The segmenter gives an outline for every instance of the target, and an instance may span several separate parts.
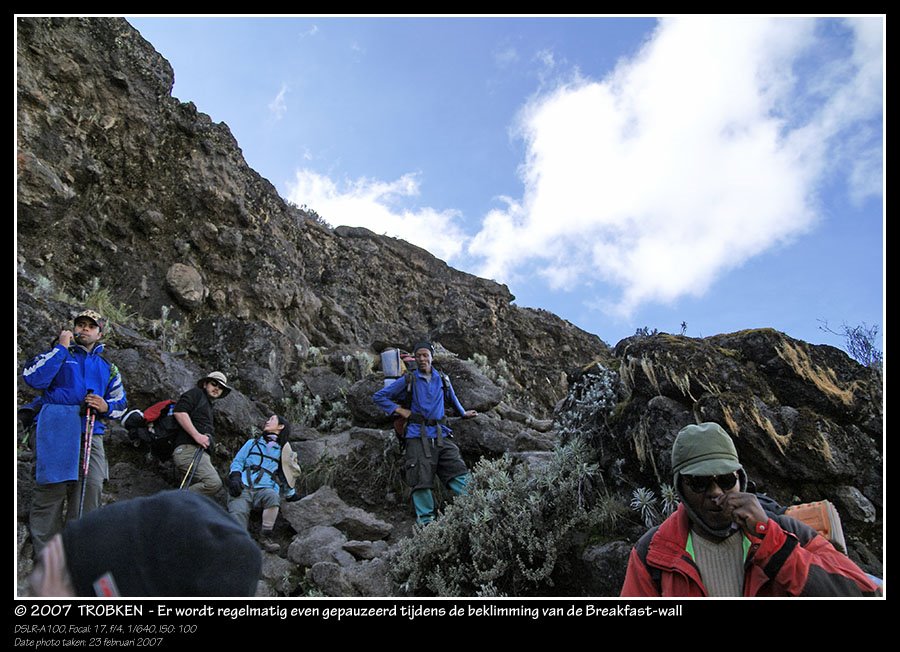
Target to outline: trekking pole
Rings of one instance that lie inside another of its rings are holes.
[[[187,470],[179,488],[182,489],[189,489],[192,480],[196,471],[196,467],[201,455],[203,454],[203,448],[198,447]]]
[[[82,466],[82,481],[81,492],[78,511],[78,518],[80,519],[82,515],[84,502],[85,498],[92,444],[92,438],[96,415],[93,409],[89,405],[86,409],[84,445],[84,456]],[[88,390],[89,395],[92,390]]]

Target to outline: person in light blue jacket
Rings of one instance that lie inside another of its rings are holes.
[[[375,393],[372,400],[388,415],[396,415],[405,420],[404,472],[405,480],[412,490],[412,500],[418,524],[427,525],[435,518],[435,505],[432,491],[435,474],[456,495],[464,493],[468,476],[468,470],[455,443],[450,438],[452,434],[445,415],[445,400],[451,403],[462,418],[472,418],[478,415],[475,410],[465,410],[458,399],[446,374],[432,366],[434,347],[429,341],[415,344],[413,351],[416,362],[416,369]]]
[[[254,509],[262,509],[262,523],[259,541],[261,547],[268,552],[277,552],[281,546],[271,538],[280,507],[282,487],[288,501],[298,500],[300,496],[288,483],[282,468],[282,450],[287,444],[290,433],[290,423],[279,415],[272,415],[266,422],[260,435],[245,442],[231,464],[227,487],[229,492],[228,511],[244,528],[248,528],[250,512]]]
[[[74,319],[73,330],[63,328],[54,347],[30,360],[25,366],[22,377],[31,388],[42,390],[36,422],[35,451],[35,484],[29,521],[34,550],[36,557],[47,542],[63,528],[64,521],[76,518],[99,507],[103,482],[108,478],[108,469],[103,442],[105,427],[104,419],[118,420],[127,410],[127,398],[119,369],[103,356],[104,346],[100,341],[107,321],[94,310],[82,310]],[[81,471],[87,431],[91,432],[89,461],[86,482]]]

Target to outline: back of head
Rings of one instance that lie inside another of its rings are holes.
[[[183,596],[233,597],[254,595],[261,568],[261,551],[244,529],[218,505],[208,498],[189,491],[166,491],[151,496],[119,502],[94,511],[67,525],[62,536],[68,567],[77,596],[93,596],[98,594],[96,587],[98,581],[114,584],[119,595],[128,597]]]

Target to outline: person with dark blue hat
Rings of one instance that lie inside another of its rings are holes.
[[[412,490],[412,500],[418,524],[427,525],[435,518],[435,505],[432,489],[435,475],[456,495],[464,493],[468,476],[468,470],[455,443],[445,415],[445,401],[450,402],[462,418],[474,418],[478,412],[463,408],[446,374],[433,366],[434,347],[430,342],[423,341],[414,344],[415,369],[374,394],[373,400],[388,415],[395,415],[406,420],[404,456],[405,480]]]

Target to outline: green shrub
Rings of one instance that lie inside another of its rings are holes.
[[[395,578],[407,592],[447,596],[546,595],[556,573],[564,568],[567,554],[574,545],[576,532],[590,529],[604,510],[587,510],[587,504],[592,478],[598,471],[588,460],[588,448],[580,441],[557,447],[548,462],[534,469],[525,464],[515,464],[509,456],[494,460],[481,459],[471,474],[466,495],[456,497],[437,520],[401,542],[392,566]]]
[[[96,310],[108,320],[112,325],[128,323],[135,319],[136,313],[130,310],[126,304],[114,301],[108,288],[101,287],[99,278],[94,277],[89,287],[82,292],[82,300],[84,307]]]

